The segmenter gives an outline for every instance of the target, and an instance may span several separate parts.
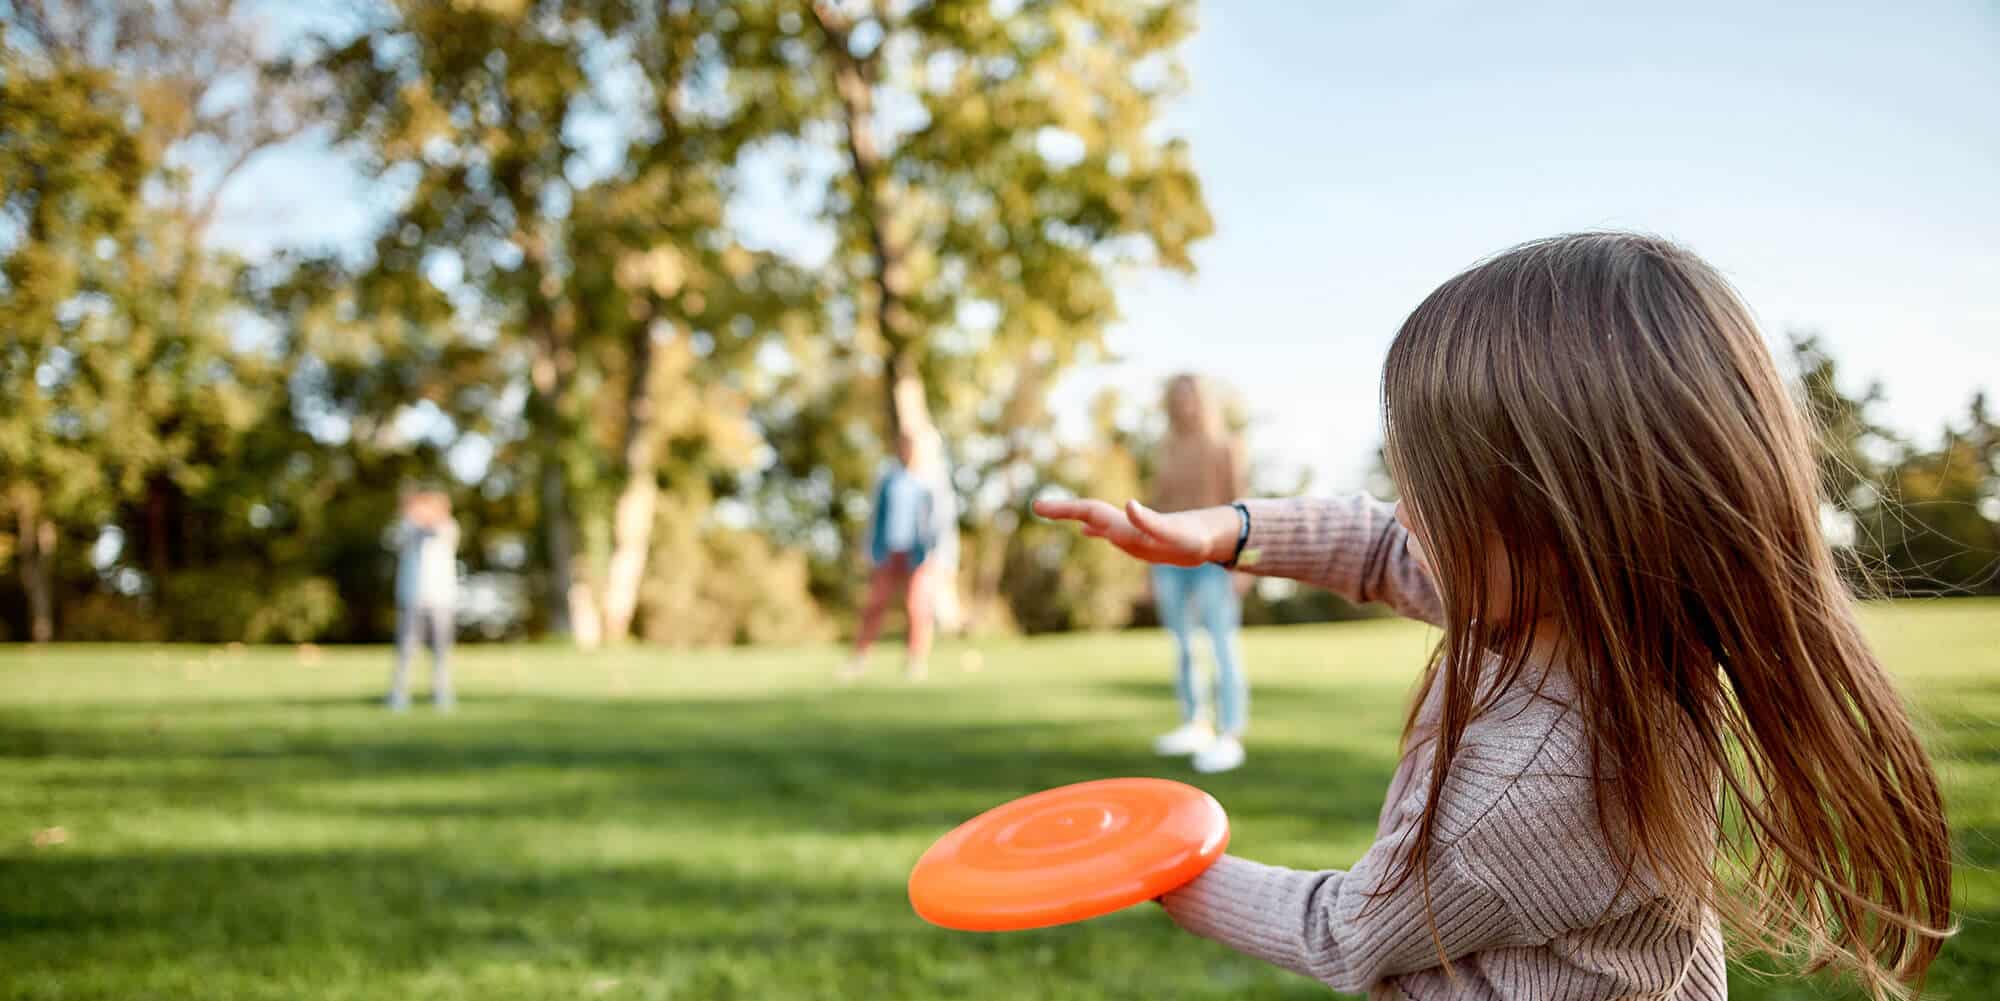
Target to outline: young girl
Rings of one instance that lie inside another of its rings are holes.
[[[1238,660],[1236,640],[1241,610],[1231,571],[1213,563],[1190,567],[1157,564],[1152,571],[1152,591],[1161,622],[1173,637],[1177,654],[1176,688],[1182,715],[1181,726],[1156,740],[1155,752],[1165,755],[1191,755],[1195,770],[1211,774],[1240,766],[1246,755],[1240,740],[1247,723],[1249,689]],[[1182,374],[1169,379],[1164,399],[1170,428],[1160,447],[1158,467],[1151,481],[1154,508],[1169,513],[1231,503],[1247,486],[1242,444],[1227,433],[1220,405],[1194,375]],[[1197,624],[1208,633],[1215,660],[1214,699],[1209,699],[1195,676],[1193,631]]]
[[[1444,629],[1407,720],[1403,753],[1380,818],[1379,840],[1349,871],[1300,872],[1228,857],[1162,903],[1181,927],[1337,987],[1383,999],[1724,999],[1724,937],[1849,971],[1879,1000],[1918,984],[1950,930],[1949,834],[1935,774],[1888,676],[1865,642],[1820,530],[1812,435],[1742,304],[1723,278],[1686,250],[1656,239],[1615,233],[1560,237],[1513,249],[1446,282],[1409,316],[1390,349],[1383,380],[1388,462],[1404,500],[1263,501],[1168,515],[1090,500],[1041,504],[1044,516],[1072,519],[1142,559],[1180,566],[1219,561],[1381,602]]]
[[[896,591],[903,591],[908,621],[906,676],[911,681],[925,680],[934,622],[931,601],[935,588],[933,577],[942,564],[955,564],[955,558],[939,558],[956,545],[956,508],[942,468],[942,447],[933,429],[906,429],[897,440],[897,460],[886,469],[876,484],[869,528],[863,544],[872,567],[852,657],[835,675],[841,683],[856,681],[865,671],[868,655]]]
[[[395,589],[397,612],[395,661],[387,703],[391,710],[400,712],[409,709],[408,681],[409,667],[418,646],[428,646],[432,656],[432,698],[438,711],[452,711],[455,702],[448,663],[454,636],[457,587],[456,562],[459,528],[452,516],[450,498],[440,491],[419,491],[403,498],[401,517],[390,538],[397,553]]]

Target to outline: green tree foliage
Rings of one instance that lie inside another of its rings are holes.
[[[45,66],[31,66],[11,44],[0,54],[0,185],[12,239],[0,277],[0,328],[9,331],[0,356],[0,475],[13,522],[10,558],[20,568],[32,639],[50,640],[55,628],[56,563],[75,528],[105,516],[119,473],[105,460],[154,452],[156,442],[130,440],[124,427],[98,416],[128,400],[133,370],[120,353],[108,314],[111,299],[121,286],[116,268],[138,204],[138,192],[157,154],[144,149],[123,125],[128,109],[103,72],[51,58]]]
[[[378,24],[328,52],[323,64],[338,81],[341,129],[382,180],[409,191],[373,249],[350,313],[380,341],[438,360],[410,367],[425,383],[378,386],[354,408],[380,413],[430,400],[450,426],[446,436],[479,434],[499,467],[516,472],[496,488],[514,493],[537,532],[554,624],[587,645],[627,635],[636,611],[663,479],[708,477],[749,463],[755,438],[747,425],[746,370],[759,344],[781,327],[799,333],[810,288],[780,262],[734,243],[724,225],[726,171],[752,132],[718,90],[727,73],[714,32],[727,20],[727,3],[604,2],[401,3],[382,11]]]
[[[161,164],[191,142],[206,144],[193,170],[152,166],[136,178],[167,196],[141,205],[159,218],[136,288],[167,292],[138,304],[207,340],[154,370],[177,394],[132,427],[185,442],[132,469],[130,486],[64,522],[82,542],[111,525],[125,544],[111,565],[72,568],[139,582],[141,611],[157,617],[226,581],[271,595],[296,578],[314,611],[293,617],[359,639],[387,628],[381,531],[402,485],[457,477],[468,567],[544,577],[536,620],[583,637],[624,635],[645,604],[662,487],[686,504],[749,490],[751,528],[784,547],[807,540],[816,595],[833,593],[880,446],[869,426],[892,398],[917,419],[945,424],[956,453],[975,457],[967,498],[1012,518],[1063,450],[1006,453],[1022,436],[969,385],[976,381],[1030,409],[1114,316],[1109,279],[1123,266],[1189,267],[1186,247],[1210,226],[1182,148],[1153,127],[1156,107],[1182,83],[1171,52],[1190,27],[1184,4],[1029,3],[1006,18],[963,2],[891,8],[625,0],[493,0],[462,4],[391,3],[354,7],[349,32],[282,69],[260,62],[231,0],[182,0],[140,6],[80,0],[13,5],[37,34],[85,50],[135,113],[120,119]],[[259,150],[322,120],[392,196],[390,217],[360,260],[287,259],[252,276],[201,242],[224,182]],[[832,153],[832,168],[804,175],[836,240],[832,267],[783,260],[733,240],[727,212],[740,153],[784,148]],[[213,602],[145,628],[194,637],[214,634]],[[998,456],[1016,473],[994,491],[977,474]],[[94,444],[80,448],[92,476],[120,469]],[[226,388],[240,394],[233,408],[189,396]],[[40,551],[9,541],[25,567]],[[269,326],[243,326],[246,304]]]
[[[1870,382],[1858,395],[1842,389],[1840,366],[1815,334],[1797,333],[1790,337],[1790,354],[1795,373],[1795,387],[1818,434],[1821,483],[1836,505],[1849,509],[1871,505],[1885,470],[1902,444],[1892,433],[1875,422],[1868,412],[1882,401],[1883,391],[1878,382]]]
[[[4,122],[0,129],[8,215],[19,227],[5,260],[9,292],[0,324],[15,335],[4,363],[10,400],[7,471],[32,637],[53,633],[59,594],[116,581],[131,615],[173,619],[214,600],[207,592],[180,600],[164,584],[167,573],[186,565],[192,526],[214,527],[187,513],[219,504],[219,484],[240,468],[244,447],[270,410],[282,377],[268,356],[237,341],[239,262],[202,244],[224,186],[249,159],[300,126],[281,88],[250,100],[264,68],[229,0],[125,5],[79,2],[19,4],[6,36]],[[253,565],[215,578],[256,595],[275,582]],[[124,544],[109,563],[86,546],[103,538]],[[97,602],[100,622],[114,601]]]
[[[1213,228],[1184,144],[1160,128],[1159,113],[1185,83],[1176,50],[1193,27],[1190,4],[1177,0],[1143,3],[1043,0],[1001,14],[992,3],[954,0],[911,5],[758,0],[734,5],[735,26],[724,35],[734,61],[734,86],[769,132],[789,137],[771,152],[791,164],[831,232],[829,336],[807,348],[782,399],[766,412],[777,456],[763,482],[770,496],[807,512],[779,519],[820,555],[819,587],[829,597],[847,592],[848,568],[833,555],[852,549],[879,451],[868,428],[936,424],[967,474],[963,508],[972,524],[1020,525],[1030,495],[1067,456],[1046,445],[1045,395],[1072,363],[1100,353],[1103,330],[1117,317],[1113,277],[1134,266],[1192,270],[1189,248]],[[990,542],[974,539],[973,590],[991,595],[991,565],[1028,566],[1017,559],[995,563]],[[815,527],[829,513],[837,531]]]
[[[558,630],[586,644],[637,635],[670,645],[824,638],[858,591],[856,540],[889,434],[924,425],[942,432],[961,500],[962,582],[980,626],[1037,630],[1118,627],[1143,603],[1140,567],[1026,511],[1040,491],[1140,496],[1159,429],[1155,403],[1100,396],[1082,441],[1060,436],[1050,394],[1079,362],[1102,361],[1118,276],[1134,268],[1193,269],[1190,249],[1212,226],[1186,152],[1160,115],[1186,82],[1176,54],[1193,26],[1188,0],[827,0],[380,0],[351,7],[341,35],[310,39],[276,60],[237,0],[0,0],[0,463],[0,632],[27,637],[290,641],[384,638],[393,620],[385,536],[403,488],[442,485],[454,495],[476,593],[507,597],[471,625],[487,635]],[[1871,417],[1880,390],[1849,392],[1823,344],[1794,339],[1801,394],[1822,430],[1829,514],[1853,566],[1901,593],[2000,592],[2000,433],[1983,397],[1933,442],[1891,435]],[[254,266],[216,249],[209,234],[227,188],[261,152],[319,126],[377,182],[383,216],[372,241],[343,255],[285,254]],[[1251,600],[1249,621],[1291,621],[1348,614],[1314,591]],[[800,245],[750,226],[740,209],[774,194],[797,197]]]
[[[1972,400],[1963,419],[1947,428],[1936,448],[1906,448],[1884,472],[1884,481],[1876,491],[1882,500],[1862,508],[1858,513],[1861,542],[1883,569],[1884,582],[1896,592],[1920,594],[2000,594],[2000,428],[1988,411],[1986,396],[1980,394]]]
[[[803,551],[778,549],[761,533],[721,521],[706,497],[689,497],[684,490],[664,491],[657,515],[655,558],[650,562],[640,604],[639,633],[646,641],[676,647],[741,643],[791,644],[827,638],[832,629],[810,594],[808,562]]]
[[[2000,437],[1983,394],[1973,397],[1962,423],[1950,423],[1933,449],[1885,430],[1870,413],[1884,396],[1880,385],[1872,382],[1857,393],[1844,388],[1840,365],[1817,337],[1802,333],[1790,339],[1798,392],[1819,432],[1821,476],[1830,504],[1827,521],[1849,569],[1864,593],[1913,594],[2000,593]]]
[[[1114,548],[1082,539],[1069,527],[1026,517],[1014,522],[1005,537],[1004,591],[1016,625],[1029,632],[1118,627],[1129,623],[1134,606],[1146,592],[1146,569]],[[1093,434],[1089,443],[1065,450],[1048,468],[1040,488],[1098,497],[1140,497],[1144,489],[1140,459],[1144,451],[1131,447],[1131,437],[1118,424],[1120,399],[1115,392],[1105,392],[1092,401]]]

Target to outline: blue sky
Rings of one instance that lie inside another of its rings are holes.
[[[1266,425],[1254,447],[1271,459],[1316,467],[1325,486],[1354,485],[1378,434],[1377,375],[1401,318],[1435,285],[1480,257],[1526,239],[1585,227],[1652,230],[1685,242],[1731,276],[1774,339],[1788,329],[1817,328],[1856,375],[1880,377],[1889,393],[1884,415],[1928,436],[1978,388],[2000,389],[2000,3],[1823,4],[1391,3],[1292,4],[1207,3],[1187,57],[1195,87],[1180,112],[1218,225],[1192,282],[1158,276],[1125,283],[1125,322],[1112,340],[1129,363],[1086,379],[1140,387],[1179,367],[1212,372],[1237,385]]]
[[[1893,4],[1284,2],[1210,0],[1186,56],[1193,84],[1172,122],[1191,141],[1218,230],[1197,252],[1198,276],[1133,275],[1120,282],[1124,319],[1110,339],[1122,362],[1078,372],[1059,389],[1069,411],[1105,384],[1150,395],[1163,375],[1188,368],[1226,379],[1248,400],[1259,422],[1253,448],[1274,467],[1312,467],[1323,489],[1356,485],[1378,434],[1377,374],[1399,320],[1435,285],[1480,257],[1526,239],[1582,228],[1618,227],[1657,232],[1689,244],[1735,281],[1773,339],[1792,329],[1817,329],[1858,379],[1881,378],[1891,424],[1928,437],[1978,389],[2000,390],[2000,4],[1989,0]],[[302,152],[269,158],[233,189],[225,234],[238,245],[357,240],[370,214],[329,208],[371,194],[327,156]]]

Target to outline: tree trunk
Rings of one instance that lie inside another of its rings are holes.
[[[541,526],[548,571],[544,597],[548,603],[551,633],[567,636],[573,634],[573,619],[570,612],[571,572],[575,549],[572,529],[567,508],[567,492],[560,463],[552,452],[545,452],[542,459],[541,482]]]
[[[984,619],[1002,600],[1002,589],[1008,544],[1012,533],[1002,530],[989,529],[981,532],[978,538],[972,588],[973,595],[968,623],[968,629],[983,624]]]
[[[933,427],[928,407],[925,387],[907,348],[898,349],[886,365],[890,402],[889,413],[891,441],[904,430],[921,430]]]
[[[1046,415],[1046,396],[1051,377],[1051,364],[1029,360],[1018,373],[1001,412],[1004,449],[995,466],[1003,483],[1011,481],[1015,467],[1028,456],[1031,448],[1031,431]],[[1017,509],[1026,509],[1034,488],[1031,484],[1029,496],[1014,498],[1010,490],[1002,509],[987,520],[993,524],[980,536],[973,575],[973,616],[985,615],[1002,601],[1009,544],[1014,532]]]
[[[573,314],[539,295],[530,303],[529,326],[541,333],[540,349],[529,374],[535,391],[529,404],[540,439],[541,521],[549,573],[546,592],[553,633],[570,636],[579,647],[593,648],[601,644],[601,622],[596,600],[579,556],[576,519],[570,500],[562,457],[567,445],[569,394],[572,390],[576,359],[571,341]],[[539,261],[543,256],[539,243],[530,240],[531,255]]]
[[[814,12],[833,56],[835,88],[844,113],[848,151],[871,248],[876,301],[872,324],[884,344],[883,370],[888,438],[893,441],[904,429],[928,425],[920,375],[913,353],[913,321],[905,304],[908,276],[905,245],[893,230],[893,199],[888,189],[881,153],[873,135],[872,80],[872,55],[865,60],[853,53],[850,43],[852,22],[829,3],[815,3]]]
[[[567,607],[571,638],[579,648],[587,650],[598,649],[604,641],[600,609],[595,592],[583,567],[573,565],[569,572],[565,603]]]
[[[169,484],[164,478],[156,476],[148,485],[145,504],[147,567],[152,579],[153,593],[157,595],[165,585],[170,570],[169,509]]]
[[[53,564],[58,534],[54,522],[41,516],[38,493],[32,487],[16,491],[15,498],[21,577],[29,608],[31,642],[46,643],[54,638]]]
[[[629,637],[650,545],[658,496],[657,471],[657,407],[653,398],[657,364],[650,331],[642,325],[631,333],[629,355],[629,377],[621,458],[623,482],[612,513],[611,548],[602,598],[604,637],[610,643],[620,643]]]
[[[612,549],[607,569],[603,607],[605,639],[615,644],[629,638],[650,545],[658,491],[657,485],[649,475],[629,475],[616,503],[612,524]]]

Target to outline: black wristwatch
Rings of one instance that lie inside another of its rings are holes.
[[[1239,501],[1232,504],[1239,517],[1239,534],[1229,559],[1220,563],[1224,568],[1235,569],[1242,561],[1246,553],[1245,549],[1250,535],[1251,519],[1247,506]]]

